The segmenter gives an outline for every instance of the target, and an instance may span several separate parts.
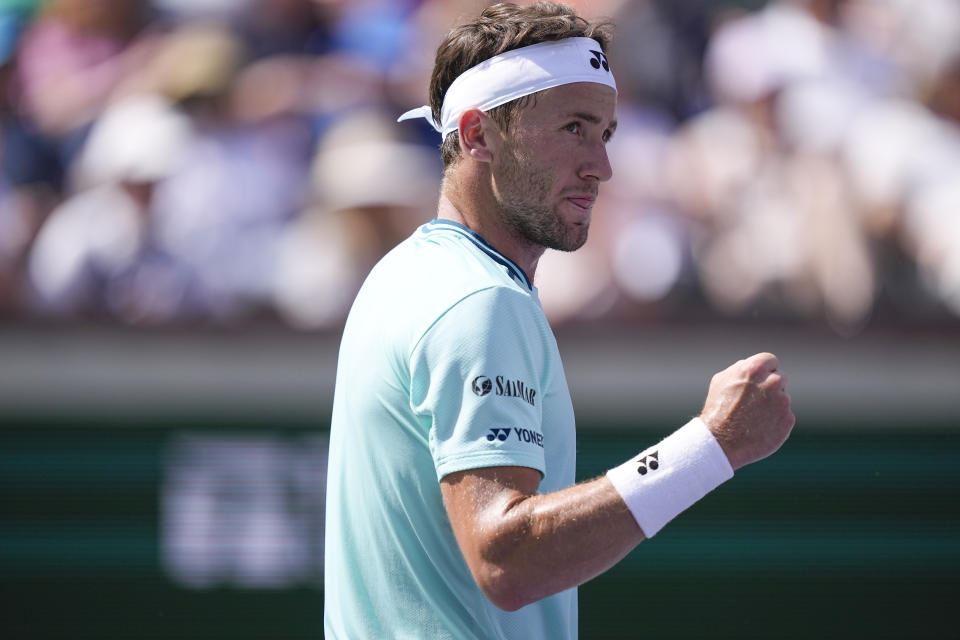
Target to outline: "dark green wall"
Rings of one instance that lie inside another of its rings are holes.
[[[898,429],[853,424],[827,429],[826,425],[803,425],[776,456],[745,469],[606,574],[581,588],[581,638],[711,637],[806,638],[959,637],[952,604],[960,588],[960,433],[950,425],[918,424]],[[314,433],[308,425],[175,420],[129,424],[87,418],[82,421],[7,418],[0,436],[0,489],[4,515],[0,527],[0,586],[4,594],[4,638],[322,638],[322,590],[308,579],[288,588],[244,589],[227,586],[193,589],[175,584],[161,568],[161,499],[172,443],[184,434],[268,438],[294,448]],[[614,425],[582,424],[579,451],[581,477],[597,475],[663,434],[650,425],[634,435]]]

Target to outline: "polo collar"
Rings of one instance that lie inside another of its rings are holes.
[[[424,225],[426,232],[439,231],[450,231],[458,234],[468,239],[479,249],[489,257],[506,269],[511,278],[529,290],[533,290],[532,284],[523,270],[511,260],[498,251],[476,232],[457,222],[450,220],[437,218]]]

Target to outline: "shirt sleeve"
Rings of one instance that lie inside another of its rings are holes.
[[[495,286],[472,294],[448,309],[423,336],[411,356],[411,406],[417,414],[430,421],[429,443],[439,479],[455,471],[496,466],[524,466],[545,472],[542,420],[542,391],[548,376],[543,334],[546,323],[539,305],[521,292]]]

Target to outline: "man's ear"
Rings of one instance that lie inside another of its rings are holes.
[[[490,162],[499,139],[499,130],[494,121],[485,113],[476,107],[465,110],[461,115],[458,124],[458,130],[460,149],[462,154],[481,162]]]

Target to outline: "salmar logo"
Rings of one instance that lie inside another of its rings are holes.
[[[475,394],[479,396],[484,396],[490,393],[492,389],[492,383],[490,379],[484,376],[477,376],[472,383],[472,389]]]
[[[492,379],[481,375],[473,379],[471,387],[474,394],[481,397],[488,395],[493,391],[496,396],[518,398],[532,406],[536,406],[537,391],[527,383],[519,379],[512,379],[499,375]]]

